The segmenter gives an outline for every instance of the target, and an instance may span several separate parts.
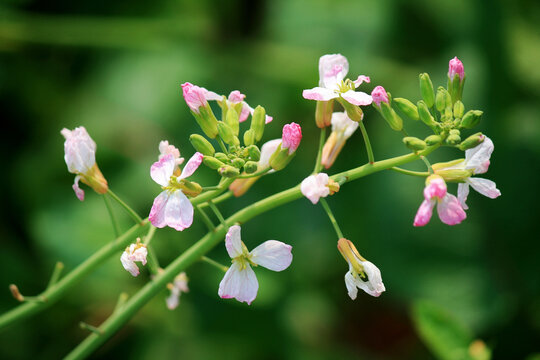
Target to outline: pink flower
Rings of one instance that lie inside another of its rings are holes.
[[[108,185],[106,180],[97,166],[95,156],[97,146],[84,127],[80,126],[71,131],[65,128],[61,130],[61,134],[66,138],[64,145],[65,154],[64,158],[69,172],[77,175],[75,179],[72,187],[77,197],[80,201],[84,201],[84,192],[79,185],[79,181],[82,181],[93,188],[97,192],[101,194],[107,193]]]
[[[204,156],[197,151],[190,159],[179,176],[175,176],[174,174],[177,167],[175,158],[172,154],[168,154],[152,165],[150,172],[152,179],[157,183],[162,186],[163,190],[155,199],[149,215],[149,221],[156,227],[161,228],[168,226],[180,231],[191,226],[193,219],[193,207],[190,201],[182,191],[182,180],[192,175],[202,162]]]
[[[218,295],[222,298],[234,298],[241,302],[245,302],[249,305],[256,297],[258,290],[258,281],[251,267],[259,265],[273,271],[282,271],[289,267],[292,261],[291,246],[275,240],[269,240],[256,247],[253,251],[249,252],[244,244],[241,240],[241,230],[240,226],[236,225],[230,227],[226,236],[225,243],[227,251],[232,260],[232,264],[226,273],[219,286]]]
[[[180,157],[180,151],[173,145],[169,145],[169,141],[164,140],[159,143],[159,148],[160,154],[158,158],[158,160],[160,160],[164,157],[170,154],[171,156],[172,154],[175,159],[176,165],[180,165],[184,162],[184,158]]]
[[[364,82],[371,82],[368,76],[361,75],[354,81],[347,80],[343,82],[349,68],[348,60],[343,56],[339,54],[323,55],[319,61],[319,68],[320,76],[319,87],[303,90],[303,97],[306,99],[320,101],[328,101],[340,97],[352,104],[358,106],[371,104],[372,100],[371,96],[363,92],[357,92],[354,90]]]
[[[389,99],[386,91],[383,86],[378,86],[373,89],[371,95],[374,103],[379,107],[381,102],[389,103]]]
[[[466,218],[466,214],[457,198],[453,195],[447,193],[447,188],[443,178],[437,175],[430,175],[426,181],[426,186],[424,190],[424,200],[418,210],[414,222],[414,226],[424,226],[429,222],[432,215],[433,208],[437,203],[437,211],[442,222],[449,225],[455,225],[460,223]]]
[[[173,283],[169,283],[167,286],[171,292],[170,296],[166,300],[166,302],[168,309],[173,310],[179,305],[180,296],[182,292],[185,293],[189,292],[188,284],[188,278],[185,272],[183,272],[178,275],[174,279]]]
[[[282,149],[289,149],[289,155],[295,152],[299,145],[302,137],[301,126],[296,123],[292,122],[291,124],[287,124],[283,127],[282,134]]]
[[[207,106],[209,100],[220,100],[223,98],[221,96],[213,92],[209,91],[204,88],[194,85],[188,82],[182,84],[183,96],[187,104],[193,112],[199,114],[199,108]]]
[[[463,81],[465,75],[463,63],[456,57],[455,57],[449,61],[449,68],[448,75],[451,80],[453,80],[456,74],[458,74],[460,78],[460,81]]]
[[[142,263],[142,265],[146,265],[147,259],[147,249],[145,245],[140,243],[139,238],[136,244],[132,244],[128,247],[125,250],[122,254],[120,259],[123,266],[131,275],[135,277],[139,275],[139,269],[135,263],[137,261]]]
[[[328,186],[329,180],[329,176],[325,173],[321,173],[309,176],[302,181],[301,186],[301,190],[302,194],[310,200],[314,204],[318,203],[319,199],[322,197],[326,197],[330,194],[330,190]]]

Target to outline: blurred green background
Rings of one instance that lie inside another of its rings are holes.
[[[103,200],[89,188],[85,202],[78,202],[71,189],[73,178],[64,164],[62,129],[84,125],[98,144],[97,160],[112,189],[145,217],[159,188],[149,178],[149,167],[157,157],[159,140],[168,139],[188,158],[193,152],[187,137],[199,130],[181,96],[180,84],[188,81],[225,95],[238,88],[253,107],[261,103],[275,119],[265,131],[265,140],[279,137],[282,125],[294,121],[302,125],[304,137],[294,162],[284,172],[261,179],[244,197],[226,202],[221,207],[226,216],[250,203],[300,182],[312,170],[318,135],[313,119],[315,104],[301,98],[302,89],[317,86],[319,56],[338,52],[349,58],[351,79],[360,74],[371,75],[372,83],[362,87],[365,92],[380,84],[394,95],[419,100],[418,73],[429,72],[436,86],[445,85],[448,60],[457,55],[466,66],[465,107],[485,110],[478,129],[493,139],[495,148],[487,177],[495,181],[503,195],[495,201],[471,191],[467,221],[456,227],[443,226],[435,216],[426,228],[413,228],[412,221],[422,198],[423,180],[385,171],[346,185],[329,201],[345,234],[365,257],[380,267],[387,290],[379,299],[361,293],[356,301],[349,300],[342,279],[348,267],[336,249],[335,235],[321,207],[302,199],[258,217],[243,226],[243,238],[250,249],[268,238],[293,244],[294,264],[283,274],[256,268],[261,288],[252,307],[216,296],[222,274],[202,262],[188,269],[191,292],[182,296],[179,308],[171,313],[165,306],[166,290],[146,306],[128,325],[95,354],[95,358],[161,359],[170,358],[199,359],[233,358],[238,359],[432,359],[434,343],[416,331],[411,308],[423,300],[491,347],[494,359],[524,359],[540,351],[539,193],[540,115],[540,3],[533,1],[446,0],[442,1],[366,0],[181,1],[164,0],[131,2],[6,0],[0,6],[0,105],[3,121],[1,148],[3,158],[0,294],[0,312],[16,306],[7,285],[16,282],[24,295],[38,294],[44,287],[56,261],[64,262],[68,272],[114,236]],[[55,359],[66,354],[89,333],[78,326],[80,320],[98,326],[110,313],[121,291],[133,294],[149,279],[146,270],[135,279],[120,266],[119,253],[69,292],[66,297],[46,311],[0,333],[0,357]],[[204,225],[196,219],[190,231],[159,230],[154,241],[162,264],[168,263],[205,233]],[[399,134],[391,131],[374,110],[367,109],[365,119],[377,159],[407,153]],[[366,162],[361,134],[355,133],[330,172],[337,172]],[[457,151],[443,150],[430,157],[433,162],[460,157]],[[201,184],[212,185],[216,175],[207,169],[197,173]],[[217,246],[209,256],[225,263],[228,259],[224,246]],[[424,128],[407,121],[406,128],[416,136],[428,135]],[[118,207],[124,230],[132,224]],[[407,168],[423,170],[421,162]],[[447,353],[446,359],[464,358]]]

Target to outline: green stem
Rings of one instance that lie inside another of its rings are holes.
[[[57,283],[61,273],[64,268],[64,264],[61,262],[57,262],[54,269],[46,289],[48,289],[55,285]]]
[[[143,244],[147,246],[149,246],[151,241],[153,238],[157,228],[152,225],[150,225],[150,228],[148,232],[144,237]]]
[[[211,199],[208,203],[209,206],[215,214],[221,224],[226,225],[225,219],[215,204],[214,204]]]
[[[109,189],[108,189],[107,193],[125,209],[135,222],[137,224],[141,224],[143,221],[141,217],[114,193]]]
[[[226,154],[228,154],[228,151],[226,146],[220,136],[218,135],[216,139],[217,139],[218,143],[219,144],[222,151]]]
[[[113,314],[99,327],[103,335],[91,334],[68,355],[65,359],[81,359],[88,356],[122,327],[141,308],[163,289],[168,283],[173,281],[174,277],[198,260],[216,246],[222,242],[228,227],[220,224],[213,233],[209,233],[189,248],[164,269],[164,271],[138,291],[133,297],[128,300],[122,310]],[[257,202],[237,212],[227,219],[227,223],[244,223],[258,215],[302,197],[299,184],[297,186],[273,195]],[[427,148],[419,154],[408,154],[377,162],[373,164],[368,164],[331,176],[333,180],[344,178],[348,181],[352,181],[379,171],[385,170],[417,160],[423,155],[427,155],[436,149],[438,145]]]
[[[426,156],[422,156],[424,155],[420,156],[421,160],[425,163],[428,169],[429,173],[429,174],[433,174],[434,172],[434,171],[429,161]]]
[[[322,161],[322,152],[326,138],[326,127],[322,127],[320,135],[319,144],[315,166],[312,174],[316,174],[320,172],[322,168],[321,159]]]
[[[269,172],[269,171],[273,169],[270,167],[268,167],[262,170],[251,174],[241,175],[240,175],[234,178],[236,179],[243,179],[255,177],[261,176]]]
[[[228,267],[223,265],[216,261],[205,256],[201,256],[201,261],[203,261],[207,263],[224,272],[225,272],[229,269]]]
[[[148,258],[148,268],[150,272],[152,275],[156,275],[159,273],[160,265],[153,247],[149,246],[147,246]]]
[[[115,238],[119,236],[119,230],[118,226],[117,221],[112,208],[107,194],[104,194],[103,197],[105,203],[109,214],[111,219],[112,224],[115,237]]]
[[[114,310],[113,309],[113,313],[119,311],[123,306],[127,300],[128,299],[128,295],[126,292],[122,292],[119,296]]]
[[[210,186],[208,187],[202,187],[202,191],[206,191],[215,190],[221,188],[218,186]]]
[[[373,151],[371,145],[367,131],[363,123],[363,121],[359,121],[359,125],[362,135],[364,139],[366,149],[369,163],[372,164],[375,162],[374,157]]]
[[[217,204],[222,202],[232,197],[233,196],[233,192],[231,191],[227,191],[227,192],[219,196],[218,196],[212,200],[214,204]],[[203,208],[208,207],[208,205],[207,203],[203,203],[199,205],[199,208]]]
[[[215,227],[211,220],[208,216],[204,211],[205,210],[201,209],[202,205],[200,206],[195,206],[195,208],[199,213],[201,216],[201,218],[208,228],[208,230],[212,232],[213,231],[215,230]]]
[[[321,204],[323,207],[329,218],[329,219],[333,226],[337,236],[338,236],[338,239],[344,238],[343,234],[331,210],[326,200],[326,199],[321,197],[320,200]]]
[[[422,177],[426,177],[430,175],[430,173],[428,172],[421,172],[404,169],[397,167],[393,167],[389,169],[403,174],[414,176]]]

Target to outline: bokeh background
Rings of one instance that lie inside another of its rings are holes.
[[[336,237],[321,207],[302,199],[254,219],[243,226],[243,239],[250,248],[269,238],[293,244],[294,262],[284,274],[257,269],[260,288],[257,300],[250,306],[216,296],[222,273],[201,262],[188,269],[191,292],[182,296],[180,308],[171,312],[165,308],[165,290],[142,310],[129,324],[93,356],[97,358],[166,359],[234,359],[433,359],[466,359],[466,353],[439,350],[452,347],[452,326],[465,329],[466,338],[483,340],[495,359],[536,359],[540,350],[540,288],[538,223],[540,131],[540,3],[533,1],[443,0],[402,1],[288,0],[256,1],[164,0],[131,2],[7,0],[0,5],[0,109],[2,116],[2,206],[0,280],[0,312],[16,306],[7,285],[16,282],[24,295],[38,294],[44,287],[56,260],[63,261],[69,271],[114,236],[103,200],[90,189],[83,204],[77,200],[71,189],[73,178],[64,164],[61,129],[84,125],[98,144],[97,160],[112,189],[145,217],[159,188],[147,176],[160,140],[169,139],[188,157],[194,152],[187,139],[191,133],[200,132],[181,96],[180,84],[186,80],[225,95],[239,88],[252,106],[262,104],[276,120],[266,128],[265,139],[279,137],[282,125],[292,121],[302,124],[304,137],[293,164],[281,173],[264,178],[242,198],[231,200],[220,206],[226,215],[270,194],[297,184],[312,170],[318,135],[313,119],[315,104],[301,98],[302,89],[314,87],[318,80],[317,59],[325,53],[342,53],[350,60],[350,77],[370,75],[373,83],[362,86],[365,92],[380,84],[394,95],[419,100],[418,73],[429,72],[436,86],[445,84],[448,60],[457,55],[465,64],[467,79],[464,97],[466,107],[485,111],[479,129],[494,140],[495,150],[487,177],[495,181],[503,195],[495,201],[471,192],[467,221],[456,227],[443,226],[436,217],[424,228],[413,228],[412,221],[422,198],[423,180],[387,171],[348,184],[329,201],[346,236],[355,243],[362,255],[380,267],[387,290],[379,299],[361,293],[356,301],[348,299],[342,278],[348,267],[336,249]],[[110,314],[121,291],[133,294],[149,279],[146,271],[134,279],[119,265],[120,252],[69,292],[65,298],[42,313],[0,333],[0,357],[55,359],[66,354],[89,333],[79,328],[80,320],[97,326]],[[159,230],[154,241],[161,263],[165,265],[204,234],[204,225],[196,219],[190,231]],[[407,153],[399,134],[391,131],[373,109],[367,109],[365,119],[377,159]],[[337,172],[366,162],[361,133],[354,134],[331,171]],[[440,314],[428,319],[431,335],[421,336],[415,324],[424,321],[417,310],[428,308]],[[460,157],[457,151],[443,150],[430,157],[433,162]],[[217,176],[207,168],[197,174],[200,183],[210,186]],[[224,263],[228,261],[224,246],[215,247],[210,256]],[[419,137],[427,135],[426,129],[409,121],[405,128]],[[116,208],[124,229],[132,225],[120,208]],[[421,162],[407,168],[423,170]]]

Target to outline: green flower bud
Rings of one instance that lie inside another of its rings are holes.
[[[443,87],[438,87],[437,92],[437,94],[435,100],[435,104],[438,111],[442,113],[445,109],[450,108],[450,110],[452,106],[452,102],[451,97],[447,90]]]
[[[226,165],[218,169],[221,176],[226,177],[234,177],[239,175],[240,174],[239,169],[236,168],[232,166]]]
[[[430,135],[424,139],[425,143],[430,146],[439,144],[443,141],[442,140],[441,136],[437,135]]]
[[[228,163],[230,159],[229,159],[227,155],[221,152],[218,152],[214,154],[214,157],[224,163]]]
[[[251,174],[256,172],[258,168],[258,166],[257,162],[253,161],[247,161],[244,166],[244,170],[247,174]]]
[[[423,99],[425,103],[429,108],[433,107],[434,103],[434,90],[432,82],[428,74],[424,73],[419,75],[420,84],[420,88],[422,96]]]
[[[232,146],[235,142],[234,140],[235,136],[232,129],[225,123],[221,121],[219,121],[217,126],[219,135],[224,142]]]
[[[272,155],[270,158],[269,163],[272,168],[277,171],[281,170],[287,166],[296,152],[290,155],[289,154],[289,150],[287,149],[281,149],[281,143],[276,150]]]
[[[259,105],[256,107],[252,116],[251,125],[250,130],[253,130],[254,136],[255,141],[249,144],[250,145],[261,140],[264,132],[264,128],[266,119],[266,113],[263,107]],[[244,137],[245,140],[245,134]]]
[[[218,122],[212,110],[208,104],[205,106],[200,106],[198,114],[192,111],[192,113],[196,120],[199,125],[207,137],[211,138],[215,138],[218,134],[217,123]]]
[[[232,166],[236,167],[236,168],[240,169],[244,166],[245,162],[246,161],[240,158],[236,158],[232,160]]]
[[[225,165],[224,163],[214,157],[210,156],[204,156],[203,161],[204,164],[208,167],[212,169],[216,170]]]
[[[388,123],[391,128],[396,131],[401,131],[403,127],[403,122],[401,118],[397,114],[390,106],[389,104],[385,102],[381,102],[380,105],[381,113],[383,117]]]
[[[461,127],[468,129],[471,129],[478,125],[480,121],[483,114],[483,112],[479,110],[469,110],[463,117],[461,123]]]
[[[410,101],[406,99],[402,98],[395,98],[393,103],[394,103],[401,112],[413,120],[419,120],[419,116],[417,107]]]
[[[326,127],[331,125],[331,118],[332,118],[334,99],[327,101],[317,101],[316,107],[315,118],[317,127],[322,128]]]
[[[450,135],[460,135],[460,131],[457,129],[451,129],[449,132]]]
[[[246,146],[250,146],[254,144],[255,142],[255,131],[252,129],[248,129],[250,130],[245,131],[243,137],[244,143]]]
[[[426,147],[426,143],[422,140],[418,138],[414,137],[404,137],[402,140],[405,145],[405,146],[414,151],[420,151],[425,149]]]
[[[189,196],[194,197],[198,195],[202,192],[202,188],[198,183],[194,182],[188,181],[184,179],[179,185],[180,188],[184,194]]]
[[[256,162],[260,160],[260,152],[259,148],[255,145],[250,145],[252,146],[248,146],[246,150],[247,150],[249,157],[251,160]]]
[[[362,121],[363,117],[363,112],[361,108],[346,101],[341,98],[338,98],[338,100],[343,107],[345,109],[348,116],[351,120],[358,122]]]
[[[437,124],[434,119],[434,118],[429,111],[427,106],[425,102],[421,100],[417,104],[418,111],[420,120],[430,127],[435,128]]]
[[[460,135],[454,134],[450,134],[446,139],[446,143],[450,145],[456,145],[460,143],[461,142],[461,138]]]
[[[204,155],[212,156],[215,152],[215,150],[211,143],[202,136],[198,134],[192,134],[189,139],[192,145],[196,150]]]
[[[477,133],[475,134],[470,136],[466,139],[459,145],[459,149],[463,151],[470,149],[475,147],[484,141],[485,136],[481,133]]]
[[[237,112],[233,109],[229,109],[226,114],[225,118],[225,122],[230,128],[235,136],[238,136],[239,132],[239,117]]]
[[[464,105],[460,100],[456,101],[453,107],[453,115],[454,117],[459,119],[463,117],[464,111]]]

